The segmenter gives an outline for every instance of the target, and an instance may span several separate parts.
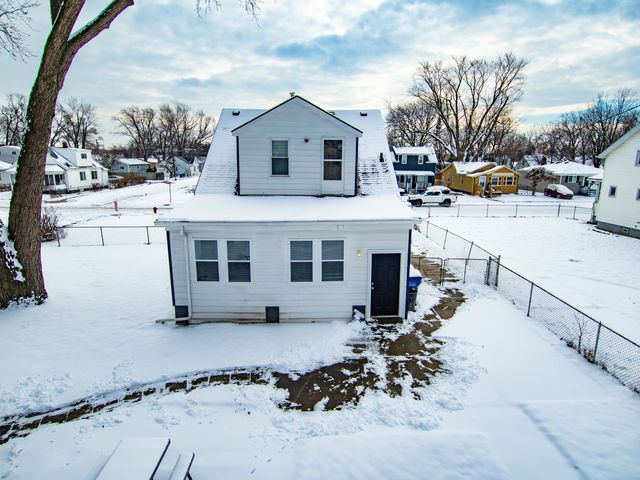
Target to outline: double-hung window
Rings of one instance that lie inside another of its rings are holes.
[[[288,140],[271,140],[271,157],[272,175],[280,175],[284,176],[289,175],[289,163]]]
[[[499,177],[495,176],[492,176],[491,179],[491,184],[492,186],[496,186],[499,185]]]
[[[250,241],[227,241],[228,281],[231,282],[251,282],[250,256]]]
[[[343,140],[332,140],[326,139],[323,144],[323,180],[342,180]]]
[[[86,179],[86,172],[80,172],[80,179],[81,181],[85,181]]]
[[[506,176],[505,179],[505,185],[510,186],[514,184],[514,177],[512,176]]]
[[[91,171],[91,179],[93,180],[97,180],[98,176],[97,175],[97,171]]]
[[[290,268],[291,282],[313,282],[313,240],[305,240],[303,241],[290,241]]]
[[[218,255],[217,240],[195,240],[194,244],[195,250],[196,274],[197,281],[202,281],[215,282],[219,281],[219,272]]]
[[[421,155],[419,155],[418,158],[418,165],[423,165],[424,163],[424,157]]]
[[[401,164],[407,164],[407,155],[402,155],[401,158]]]
[[[322,240],[322,281],[343,281],[344,277],[344,240]]]

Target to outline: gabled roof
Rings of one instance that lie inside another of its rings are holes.
[[[138,165],[142,165],[146,166],[150,164],[149,163],[143,160],[134,158],[128,158],[130,159],[124,158],[120,158],[122,159],[116,159],[115,161],[125,165],[131,166]]]
[[[488,167],[494,167],[497,165],[492,162],[452,162],[451,164],[455,169],[457,174],[468,174],[473,173],[479,171]]]
[[[475,171],[474,173],[468,174],[467,175],[467,176],[472,177],[479,177],[483,175],[488,175],[499,172],[502,170],[506,170],[510,172],[512,172],[516,175],[519,175],[512,170],[512,169],[507,166],[503,165],[497,165],[493,167],[485,170],[484,169],[480,171]]]
[[[0,161],[0,171],[3,171],[8,169],[14,165],[4,162]]]
[[[565,161],[567,162],[555,163],[551,163],[523,168],[518,171],[523,172],[528,172],[537,168],[542,168],[554,175],[570,175],[589,176],[597,174],[601,171],[601,169],[575,162]]]
[[[397,185],[392,163],[393,155],[389,150],[386,137],[384,121],[380,110],[335,110],[335,118],[349,124],[355,125],[362,134],[358,143],[358,170],[359,190],[362,195],[390,194],[397,195]],[[207,157],[196,190],[196,194],[234,194],[237,175],[236,154],[236,143],[232,132],[240,125],[245,124],[251,119],[262,114],[265,110],[224,108],[221,112]],[[382,153],[384,161],[379,161]]]
[[[245,122],[234,128],[231,132],[235,133],[247,125],[261,118],[291,102],[302,102],[306,105],[314,108],[323,113],[335,121],[336,120],[345,126],[348,127],[358,133],[363,133],[362,131],[331,113],[327,111],[298,95],[294,95],[288,99],[272,108],[262,112],[253,118]]]
[[[640,123],[630,130],[597,156],[599,158],[604,159],[619,147],[638,133],[640,132]]]
[[[422,155],[427,157],[427,161],[431,163],[437,163],[437,159],[436,155],[435,150],[432,144],[429,144],[424,146],[411,146],[393,147],[393,150],[396,156],[401,155]]]

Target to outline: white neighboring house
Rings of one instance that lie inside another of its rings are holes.
[[[108,186],[108,170],[93,159],[91,151],[87,149],[53,147],[49,147],[46,160],[43,192],[48,193],[65,193],[82,191],[95,188],[102,188]],[[15,183],[15,178],[17,171],[17,163],[14,163],[9,169],[2,173],[2,182],[9,174],[11,186]]]
[[[18,158],[20,150],[19,146],[2,145],[0,148],[0,162],[11,164],[15,164]]]
[[[538,190],[544,190],[548,184],[561,184],[567,187],[575,194],[589,194],[589,178],[600,173],[601,169],[592,166],[570,161],[555,163],[549,163],[542,165],[535,165],[519,169],[518,172],[520,174],[519,183],[520,188],[529,190],[533,189],[531,183],[526,177],[527,173],[536,168],[542,168],[556,177],[555,181],[547,182],[542,182],[538,184]]]
[[[116,175],[121,174],[144,174],[148,172],[151,164],[141,159],[133,158],[120,158],[114,160],[110,169],[111,173]]]
[[[407,310],[407,281],[412,228],[416,219],[412,211],[399,197],[382,115],[379,110],[349,110],[329,112],[296,95],[269,110],[223,109],[193,198],[155,222],[167,229],[173,305],[176,317],[192,322],[209,321],[317,321],[350,320],[356,309],[367,316],[405,318]]]
[[[0,189],[6,189],[6,187],[11,187],[11,175],[8,170],[12,168],[12,164],[6,163],[4,161],[0,161]]]
[[[640,238],[640,124],[628,132],[604,151],[598,157],[603,159],[604,169],[598,196],[594,205],[595,220],[599,228],[616,233]]]

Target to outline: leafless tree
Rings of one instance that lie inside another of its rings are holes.
[[[505,113],[522,96],[524,83],[523,71],[528,62],[508,53],[493,60],[471,59],[464,57],[453,58],[453,62],[447,65],[440,62],[425,62],[419,67],[411,93],[416,99],[435,111],[447,135],[431,134],[433,140],[441,145],[456,161],[472,161],[483,157],[487,145],[496,127]]]
[[[543,167],[537,167],[532,169],[527,173],[525,178],[531,183],[532,191],[532,195],[535,195],[538,184],[542,182],[552,182],[556,178]]]
[[[85,148],[94,149],[98,147],[99,135],[97,120],[95,112],[95,107],[91,104],[80,100],[74,97],[70,97],[65,103],[59,105],[57,110],[59,117],[60,140],[71,147],[78,148]]]
[[[136,106],[129,106],[121,110],[119,114],[112,118],[119,126],[119,134],[127,138],[138,156],[142,157],[145,161],[152,156],[157,143],[158,129],[156,111],[152,108],[143,108]]]
[[[24,30],[30,26],[31,20],[29,13],[30,10],[38,5],[39,1],[27,0],[0,0],[0,50],[3,50],[15,59],[23,60],[30,55],[24,44],[27,36]]]
[[[7,236],[0,226],[0,309],[22,299],[26,299],[40,303],[47,298],[42,269],[40,245],[40,223],[44,173],[46,157],[57,100],[67,74],[77,53],[92,40],[109,27],[120,14],[134,4],[134,0],[109,0],[97,16],[74,31],[78,19],[87,0],[50,0],[51,29],[48,35],[27,107],[26,123],[29,127],[24,137],[18,161],[18,167],[11,200]],[[254,14],[260,0],[240,0],[241,4]],[[212,0],[197,0],[197,7],[210,5]],[[14,249],[17,254],[17,263],[11,261]],[[18,272],[14,269],[19,265]]]
[[[7,95],[7,104],[0,106],[0,134],[3,136],[1,141],[6,145],[10,145],[21,146],[26,127],[26,99],[24,95],[15,93]]]
[[[386,123],[387,137],[390,144],[394,146],[423,146],[433,142],[432,138],[427,132],[436,129],[437,116],[436,112],[429,106],[421,102],[416,101],[412,101],[402,104],[394,105],[388,104],[388,113],[386,117]]]

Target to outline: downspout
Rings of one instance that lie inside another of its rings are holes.
[[[409,283],[411,259],[411,250],[412,230],[410,227],[408,235],[408,240],[407,263],[407,267],[405,287],[405,312],[404,319],[406,320],[408,316],[409,308]]]
[[[183,225],[181,228],[181,234],[183,238],[183,242],[185,259],[186,280],[187,296],[187,305],[188,311],[186,317],[181,317],[179,321],[185,321],[188,323],[192,316],[192,301],[191,282],[190,263],[188,243],[188,235]]]

